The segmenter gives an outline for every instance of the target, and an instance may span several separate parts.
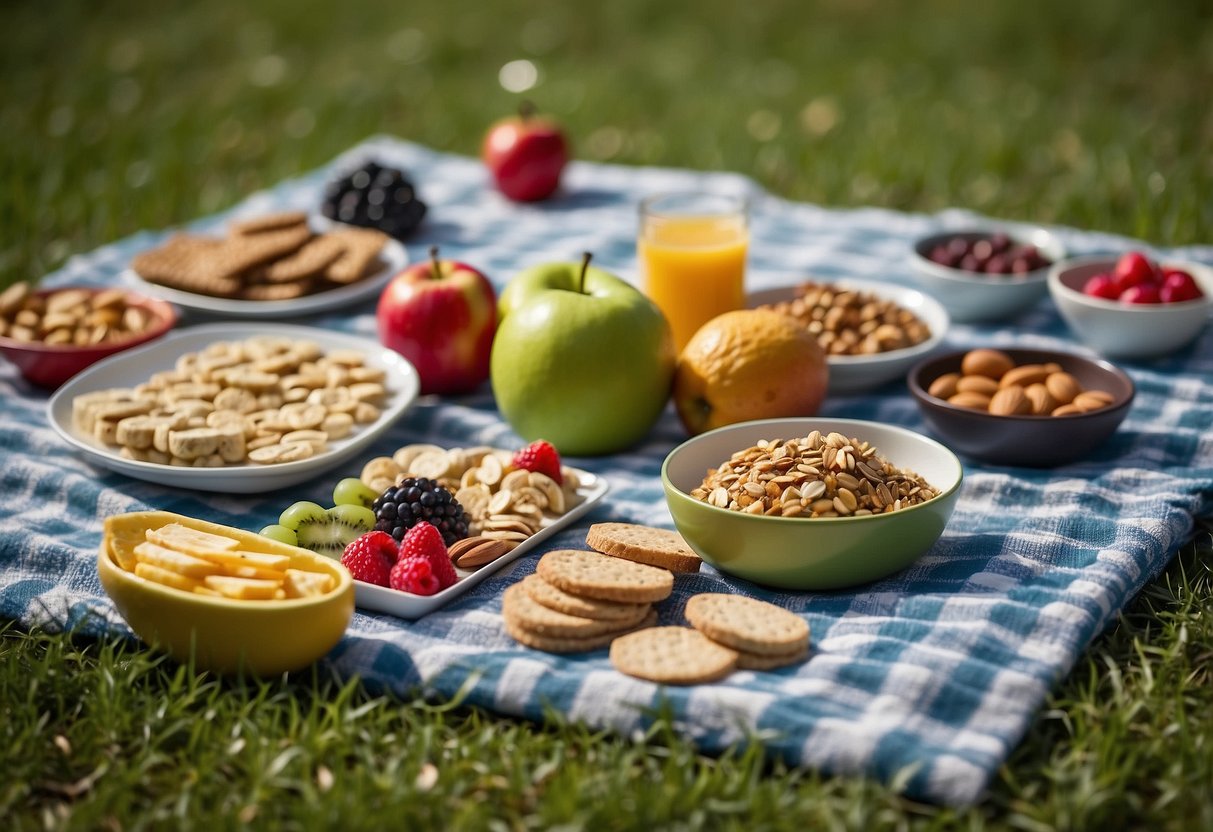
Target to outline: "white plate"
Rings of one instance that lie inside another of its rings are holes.
[[[380,253],[379,258],[383,265],[377,272],[349,285],[289,300],[259,301],[214,297],[176,289],[145,281],[132,269],[124,270],[121,279],[145,294],[163,299],[184,308],[234,318],[253,318],[260,319],[293,317],[328,311],[377,297],[393,276],[406,266],[409,260],[405,247],[396,239],[389,239]]]
[[[912,312],[928,327],[930,334],[927,340],[911,347],[870,355],[832,355],[827,357],[829,368],[829,394],[847,394],[870,390],[898,379],[904,380],[911,367],[941,344],[950,324],[949,315],[940,303],[919,290],[884,282],[845,278],[833,281],[821,280],[814,281],[875,295]],[[750,293],[747,297],[747,307],[793,300],[799,296],[798,284]]]
[[[399,354],[365,338],[313,328],[276,324],[227,323],[193,327],[173,332],[145,346],[126,351],[98,363],[69,380],[48,400],[48,418],[55,431],[93,464],[139,479],[179,488],[230,493],[262,493],[303,482],[350,459],[390,428],[416,399],[419,392],[419,378],[413,366]],[[383,369],[387,375],[384,385],[390,397],[377,420],[358,429],[347,438],[331,443],[329,450],[306,460],[270,465],[245,464],[214,468],[186,468],[125,459],[115,450],[76,430],[72,417],[72,400],[79,394],[110,388],[130,388],[148,380],[154,372],[172,369],[180,355],[199,351],[215,341],[244,339],[256,336],[277,336],[316,341],[326,352],[336,349],[356,349],[366,356],[366,365]]]
[[[365,610],[385,613],[412,620],[430,613],[458,597],[488,577],[532,550],[546,540],[584,515],[605,496],[610,487],[604,478],[575,468],[581,483],[577,490],[582,499],[579,504],[558,518],[545,517],[542,528],[505,555],[474,571],[458,570],[460,577],[457,583],[431,596],[421,596],[355,580],[355,593],[356,605]]]

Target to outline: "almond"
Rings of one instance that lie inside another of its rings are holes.
[[[1051,373],[1044,382],[1049,392],[1059,405],[1070,404],[1076,396],[1084,390],[1075,377],[1063,371]]]
[[[974,374],[975,375],[964,375],[957,383],[957,392],[973,392],[981,394],[988,397],[992,396],[999,390],[999,382],[992,378],[987,376]]]
[[[984,411],[988,409],[990,402],[990,397],[979,393],[978,392],[959,392],[948,399],[948,403],[956,406]]]
[[[1085,412],[1072,404],[1066,404],[1060,406],[1052,411],[1051,416],[1060,417],[1074,415],[1080,415]]]
[[[1028,386],[1024,392],[1031,404],[1031,412],[1036,415],[1049,415],[1059,404],[1050,393],[1045,383],[1037,383]]]
[[[1112,396],[1102,391],[1086,391],[1077,395],[1071,404],[1084,412],[1101,409],[1110,405],[1113,400]]]
[[[984,348],[969,351],[962,360],[961,370],[964,375],[981,375],[997,380],[1014,367],[1014,361],[1004,352],[997,350]]]
[[[948,399],[958,391],[957,384],[961,377],[960,373],[947,373],[935,379],[928,388],[929,395],[943,399]]]
[[[1001,388],[991,399],[989,405],[989,410],[992,414],[1001,416],[1016,415],[1026,415],[1031,413],[1032,405],[1025,393],[1023,388],[1017,384]]]
[[[1026,364],[1014,368],[1005,373],[999,381],[999,385],[1004,388],[1015,385],[1025,387],[1032,384],[1044,382],[1050,374],[1048,369],[1044,365],[1038,364]]]

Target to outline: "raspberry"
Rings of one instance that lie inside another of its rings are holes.
[[[439,584],[438,589],[444,589],[457,581],[457,574],[450,560],[447,547],[440,532],[428,522],[420,522],[409,530],[404,536],[399,548],[400,560],[421,559],[429,563],[432,574]]]
[[[564,484],[561,472],[561,460],[558,452],[550,443],[544,440],[536,440],[525,448],[516,452],[512,459],[512,465],[517,468],[545,474],[559,484]]]
[[[392,568],[398,557],[397,543],[391,535],[380,531],[373,531],[362,535],[347,545],[341,557],[341,562],[350,572],[354,579],[382,586],[388,586]]]
[[[435,594],[444,588],[434,571],[430,561],[424,557],[409,557],[400,559],[391,570],[390,577],[390,586],[394,589],[414,594],[427,596]]]

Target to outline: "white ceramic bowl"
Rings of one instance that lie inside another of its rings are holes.
[[[1086,344],[1104,356],[1119,358],[1145,358],[1161,356],[1178,349],[1197,337],[1205,327],[1213,311],[1213,268],[1195,263],[1163,261],[1161,267],[1182,269],[1192,275],[1204,294],[1201,299],[1169,304],[1126,304],[1082,294],[1081,288],[1087,279],[1102,272],[1111,272],[1117,262],[1115,257],[1086,257],[1071,259],[1055,264],[1048,274],[1049,291],[1061,315],[1073,332]]]
[[[1032,244],[1054,264],[1065,257],[1064,249],[1056,236],[1044,229],[989,228],[983,229],[942,231],[920,239],[915,243],[912,254],[913,266],[922,286],[946,308],[953,321],[960,322],[992,321],[1013,317],[1033,305],[1047,293],[1048,266],[1019,275],[986,274],[942,265],[928,259],[929,252],[938,245],[954,237],[976,239],[1000,232],[1005,233],[1015,244]]]
[[[894,303],[912,312],[929,328],[930,336],[926,341],[912,347],[871,355],[841,356],[829,356],[829,393],[836,394],[862,392],[895,380],[903,380],[911,367],[934,350],[942,341],[949,327],[949,314],[939,302],[918,290],[883,282],[845,278],[835,281],[828,281],[831,285],[869,293]],[[797,285],[758,291],[748,294],[747,305],[752,308],[761,305],[794,300],[799,294]]]

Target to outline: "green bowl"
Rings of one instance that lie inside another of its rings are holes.
[[[906,568],[930,548],[943,531],[953,511],[963,477],[960,460],[942,444],[906,429],[868,421],[809,417],[745,422],[710,431],[684,442],[668,455],[662,467],[662,479],[670,511],[678,531],[703,560],[725,573],[771,587],[798,590],[835,590],[875,581]],[[759,440],[788,439],[815,431],[840,433],[872,444],[879,454],[896,466],[916,472],[940,492],[938,497],[922,504],[879,515],[830,518],[795,518],[755,515],[716,507],[688,496],[701,483],[709,468],[716,468],[736,452],[756,445]]]

